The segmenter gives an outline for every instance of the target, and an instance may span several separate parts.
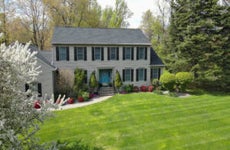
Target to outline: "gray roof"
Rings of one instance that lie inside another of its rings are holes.
[[[29,48],[31,52],[36,51],[37,52],[36,57],[48,65],[54,69],[56,69],[56,67],[50,63],[53,61],[51,60],[52,58],[52,52],[46,51],[46,52],[38,50],[37,46],[31,45],[30,44]]]
[[[53,35],[52,42],[53,45],[58,44],[85,44],[92,45],[96,44],[101,45],[151,45],[150,41],[148,39],[143,33],[140,29],[134,29],[114,28],[84,28],[64,27],[55,27]]]
[[[151,50],[151,56],[150,65],[157,66],[165,66],[161,59],[159,57],[156,53],[152,47]]]

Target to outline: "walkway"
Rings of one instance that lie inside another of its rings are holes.
[[[69,104],[62,106],[59,107],[58,110],[62,110],[74,108],[87,106],[93,104],[101,102],[106,100],[110,98],[111,97],[113,96],[102,96],[104,97],[99,97],[91,99],[90,101],[84,102],[79,103],[79,102],[73,104]]]

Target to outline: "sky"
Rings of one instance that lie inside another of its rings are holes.
[[[129,19],[128,20],[128,21],[130,24],[129,28],[138,28],[140,25],[141,20],[143,13],[149,9],[154,13],[158,13],[157,2],[159,0],[125,0],[128,6],[128,7],[133,13],[132,17]],[[100,5],[104,8],[107,6],[114,6],[115,4],[115,0],[97,0]]]

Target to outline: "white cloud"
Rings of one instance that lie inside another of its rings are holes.
[[[159,0],[126,0],[126,2],[129,8],[133,13],[133,16],[128,20],[130,24],[129,28],[138,28],[140,26],[141,18],[144,12],[149,9],[156,14],[158,13],[157,2]],[[100,5],[104,8],[107,6],[114,6],[115,4],[115,0],[97,0]]]

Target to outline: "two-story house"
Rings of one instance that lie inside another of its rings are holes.
[[[107,85],[112,82],[115,75],[116,70],[118,70],[122,78],[124,84],[132,84],[136,86],[146,85],[150,85],[153,78],[159,78],[162,72],[164,65],[160,59],[151,47],[151,43],[146,37],[140,29],[116,29],[88,28],[60,27],[56,27],[53,34],[52,43],[53,65],[60,69],[65,68],[71,69],[73,70],[77,67],[85,70],[87,74],[87,78],[89,81],[90,74],[94,71],[96,72],[96,76],[99,82],[103,85]]]

